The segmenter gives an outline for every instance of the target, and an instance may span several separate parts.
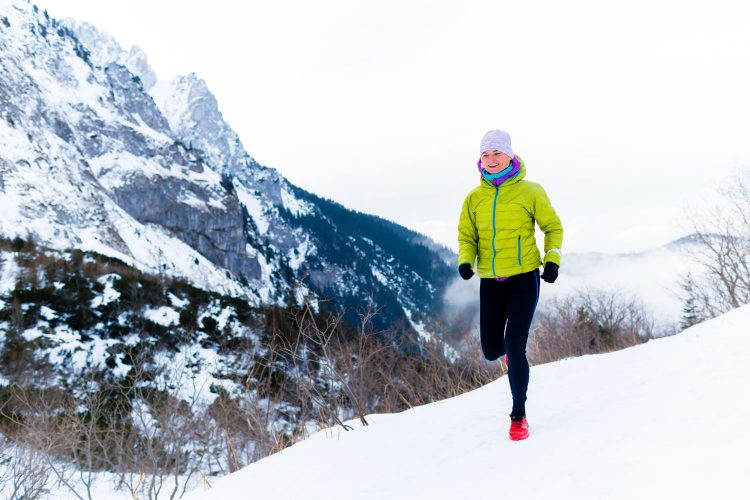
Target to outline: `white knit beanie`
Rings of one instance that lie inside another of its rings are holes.
[[[495,129],[497,130],[491,130],[486,133],[482,139],[480,145],[480,155],[486,151],[491,150],[495,150],[503,152],[512,158],[514,157],[513,151],[511,145],[511,139],[509,134],[504,131]]]

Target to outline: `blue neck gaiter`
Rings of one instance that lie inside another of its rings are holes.
[[[483,169],[482,170],[482,174],[484,178],[491,182],[501,178],[509,173],[513,170],[514,166],[512,162],[507,166],[508,167],[498,173],[492,174]]]
[[[483,177],[491,184],[497,187],[500,186],[508,180],[518,176],[521,170],[521,166],[520,161],[517,156],[514,156],[511,161],[508,167],[495,174],[488,173],[482,168],[481,157],[477,162],[477,167]]]

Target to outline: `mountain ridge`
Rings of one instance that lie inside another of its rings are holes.
[[[382,307],[382,327],[398,324],[413,333],[416,325],[429,323],[441,306],[441,296],[453,272],[445,251],[424,236],[404,229],[385,236],[400,238],[403,246],[384,240],[371,244],[339,229],[371,224],[369,215],[329,208],[327,217],[319,209],[324,200],[293,185],[274,169],[258,164],[245,150],[239,137],[223,119],[216,99],[203,81],[193,74],[160,83],[140,49],[123,50],[112,37],[85,23],[59,22],[34,6],[5,0],[0,6],[2,45],[6,55],[0,82],[0,170],[4,213],[0,215],[0,232],[9,238],[30,236],[53,248],[81,248],[117,257],[148,272],[165,273],[186,279],[206,289],[241,296],[255,304],[309,301],[314,306],[321,299],[338,301],[352,308]],[[414,275],[402,262],[421,247],[428,249],[423,258],[431,263]],[[399,248],[400,254],[378,255],[388,247]],[[322,253],[322,247],[337,248],[338,255]]]

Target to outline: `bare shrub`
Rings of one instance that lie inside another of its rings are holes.
[[[467,344],[470,346],[465,356],[458,356],[439,341],[434,339],[424,344],[419,353],[411,353],[403,360],[395,360],[392,378],[394,388],[401,388],[400,397],[408,407],[430,403],[459,395],[482,386],[498,378],[504,372],[501,363],[484,361],[477,337],[467,338]]]
[[[455,396],[479,387],[497,378],[503,372],[500,364],[490,364],[476,356],[463,357],[442,341],[435,339],[421,341],[418,345],[400,342],[392,333],[372,330],[373,310],[361,313],[361,324],[357,331],[346,330],[338,316],[320,325],[308,309],[296,316],[296,336],[280,336],[288,339],[282,344],[281,356],[290,359],[293,365],[291,372],[294,393],[286,392],[283,398],[300,408],[313,408],[319,426],[339,425],[346,430],[352,429],[344,421],[357,417],[363,425],[368,425],[366,415],[370,413],[393,412]]]
[[[21,454],[11,459],[12,473],[15,481],[26,488],[38,490],[51,484],[66,489],[77,498],[91,498],[91,488],[99,472],[108,471],[114,473],[118,487],[126,489],[134,498],[180,498],[195,475],[211,468],[211,461],[221,447],[214,424],[188,395],[185,401],[186,371],[161,378],[154,377],[155,383],[148,387],[124,381],[106,383],[90,373],[83,377],[81,385],[66,393],[56,389],[40,390],[29,387],[13,386],[0,409],[0,416],[5,423],[4,430]],[[142,381],[149,377],[136,365],[132,374]],[[43,471],[52,479],[40,484]],[[178,387],[182,391],[183,400],[174,392]]]
[[[612,292],[589,290],[550,300],[543,309],[537,312],[529,341],[529,356],[532,363],[536,364],[549,362],[568,357],[612,351],[643,343],[654,336],[654,322],[651,316],[641,304],[633,297],[625,297],[617,292]]]
[[[78,498],[85,498],[79,493],[80,485],[76,485],[75,469],[71,467],[70,460],[61,460],[61,453],[65,445],[76,437],[68,432],[67,397],[59,391],[52,389],[29,389],[14,385],[9,388],[0,411],[0,417],[4,422],[4,429],[14,452],[10,456],[9,462],[14,493],[9,498],[36,498],[47,494],[52,487],[65,487]],[[84,491],[89,486],[84,484]]]
[[[135,362],[130,374],[135,384],[113,387],[113,396],[121,402],[116,412],[117,418],[109,427],[113,431],[106,446],[111,456],[109,468],[117,475],[119,485],[138,498],[179,498],[185,493],[193,478],[212,468],[214,457],[220,454],[221,443],[216,427],[208,416],[199,398],[204,388],[197,385],[185,362],[176,361],[154,373],[146,370],[146,362]]]
[[[41,498],[49,493],[49,488],[53,482],[53,477],[43,454],[35,450],[15,445],[0,435],[0,493],[3,498],[14,499]]]

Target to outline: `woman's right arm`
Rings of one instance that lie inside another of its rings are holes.
[[[458,225],[458,240],[459,244],[458,261],[459,266],[463,263],[469,263],[473,270],[477,254],[478,234],[473,213],[471,207],[470,199],[471,194],[465,198],[463,205]]]

